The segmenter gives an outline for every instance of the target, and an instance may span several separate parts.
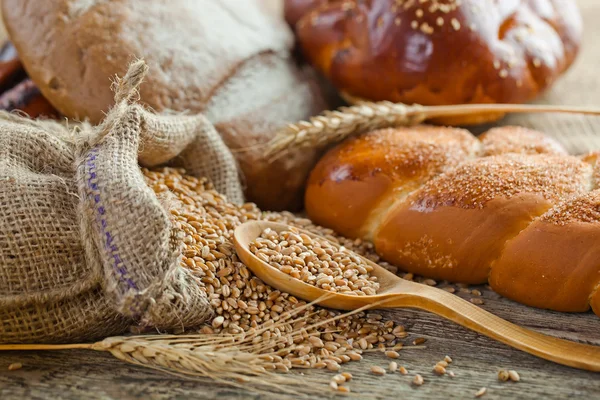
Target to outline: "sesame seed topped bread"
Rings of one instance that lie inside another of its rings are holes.
[[[600,315],[600,190],[600,152],[579,157],[569,155],[556,143],[539,132],[517,127],[494,128],[477,138],[461,128],[418,127],[378,130],[344,142],[328,152],[311,173],[305,199],[308,216],[316,222],[349,237],[371,239],[382,258],[408,271],[436,279],[478,284],[487,282],[502,295],[528,305],[562,311],[585,311],[591,307]]]
[[[509,1],[487,0],[286,0],[286,19],[294,28],[304,56],[343,92],[355,97],[375,101],[385,100],[428,105],[478,103],[521,103],[532,99],[549,87],[573,62],[579,50],[582,33],[582,21],[575,0],[519,0]],[[500,114],[482,114],[474,117],[449,118],[439,121],[449,124],[471,124],[497,119]]]
[[[290,56],[294,36],[282,17],[276,13],[274,5],[260,0],[169,0],[113,0],[57,0],[53,1],[21,0],[7,0],[2,2],[3,17],[9,34],[29,75],[52,105],[67,117],[98,122],[113,103],[110,81],[117,75],[122,75],[133,57],[144,58],[150,70],[140,90],[140,101],[157,112],[170,111],[205,114],[215,126],[228,146],[234,151],[246,184],[246,197],[266,209],[296,208],[301,204],[303,187],[309,170],[317,159],[314,151],[295,151],[287,158],[270,163],[265,159],[260,146],[268,141],[276,129],[287,123],[305,119],[327,108],[320,88],[310,73],[298,67]]]

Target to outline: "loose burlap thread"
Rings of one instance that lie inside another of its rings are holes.
[[[212,314],[209,303],[192,273],[178,265],[181,254],[167,210],[144,181],[139,164],[150,167],[169,162],[187,168],[189,172],[211,179],[215,187],[237,202],[244,201],[234,159],[214,128],[203,116],[155,115],[136,103],[137,89],[148,69],[142,60],[132,63],[126,75],[117,81],[114,89],[116,103],[98,127],[83,123],[74,128],[55,122],[30,120],[6,113],[0,115],[0,341],[5,343],[86,341],[121,333],[132,323],[167,330],[199,325]]]

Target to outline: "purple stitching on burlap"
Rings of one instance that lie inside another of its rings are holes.
[[[98,188],[96,171],[97,167],[95,162],[100,149],[93,147],[86,158],[86,182],[88,189],[92,192],[87,196],[94,200],[97,217],[101,230],[102,235],[104,238],[104,248],[109,254],[113,261],[113,269],[119,274],[119,280],[127,285],[129,289],[138,289],[136,284],[131,278],[127,277],[128,273],[126,266],[120,256],[117,245],[113,243],[114,238],[108,228],[108,223],[104,216],[106,212],[106,208],[102,203]]]

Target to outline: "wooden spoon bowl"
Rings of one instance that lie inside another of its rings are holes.
[[[377,277],[381,287],[376,295],[364,296],[349,295],[327,291],[292,277],[258,258],[250,251],[249,246],[267,227],[279,233],[284,230],[296,229],[312,238],[326,239],[307,231],[277,223],[264,221],[251,221],[238,226],[234,233],[234,242],[239,259],[250,268],[256,276],[274,288],[310,302],[316,301],[319,305],[330,308],[344,310],[352,310],[371,305],[375,308],[414,308],[431,312],[479,333],[526,352],[557,363],[581,369],[600,372],[600,347],[573,342],[545,335],[516,325],[502,319],[458,297],[443,290],[403,279],[363,257],[364,261],[374,268],[370,274]]]

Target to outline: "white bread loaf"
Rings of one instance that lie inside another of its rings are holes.
[[[140,90],[141,102],[156,111],[184,111],[190,113],[204,113],[217,128],[226,144],[231,148],[239,163],[246,187],[246,197],[265,209],[294,209],[301,205],[303,188],[309,171],[316,161],[318,155],[313,151],[294,151],[289,157],[270,164],[265,158],[262,146],[270,140],[276,129],[287,123],[305,119],[327,108],[322,91],[311,73],[299,67],[291,56],[294,41],[292,32],[283,19],[281,5],[271,0],[143,0],[87,1],[71,0],[41,1],[33,0],[7,0],[2,2],[3,17],[10,36],[29,75],[54,107],[68,117],[99,122],[114,101],[109,82],[117,75],[122,76],[133,57],[144,58],[150,70]]]

